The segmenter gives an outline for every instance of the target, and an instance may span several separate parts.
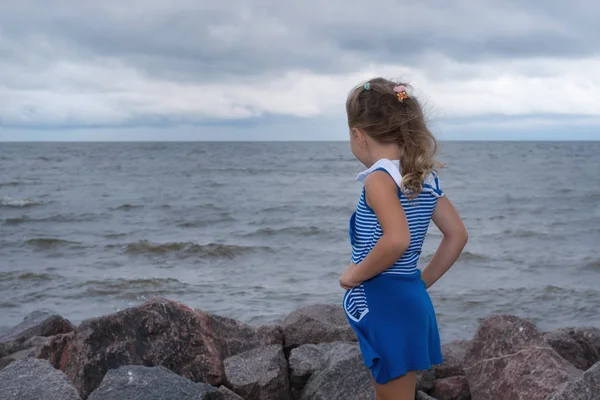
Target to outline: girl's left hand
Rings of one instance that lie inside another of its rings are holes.
[[[360,285],[362,282],[355,278],[357,268],[358,270],[358,265],[352,263],[346,268],[342,274],[339,279],[340,286],[346,290],[348,290]]]

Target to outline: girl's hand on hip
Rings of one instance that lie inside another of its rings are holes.
[[[343,289],[348,290],[360,285],[362,282],[356,279],[356,272],[358,268],[358,265],[352,263],[346,268],[340,277],[339,280],[340,285]]]

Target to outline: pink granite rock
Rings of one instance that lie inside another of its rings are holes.
[[[543,336],[531,322],[514,316],[498,315],[486,319],[479,328],[468,348],[465,359],[465,369],[472,397],[478,400],[512,399],[517,400],[543,400],[561,387],[568,381],[579,376],[581,372],[563,358],[545,341]]]

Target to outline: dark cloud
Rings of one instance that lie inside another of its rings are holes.
[[[434,53],[459,61],[472,61],[497,58],[582,57],[600,54],[600,43],[594,39],[600,37],[600,5],[594,1],[577,1],[569,3],[557,0],[541,1],[453,1],[428,0],[400,6],[397,1],[365,2],[361,0],[334,0],[324,3],[313,0],[298,2],[284,2],[273,0],[237,0],[216,2],[179,0],[161,1],[156,0],[123,2],[114,0],[93,3],[74,0],[52,1],[30,0],[0,4],[0,54],[3,60],[48,63],[57,58],[93,59],[98,56],[114,58],[154,75],[176,80],[245,79],[252,74],[267,74],[293,69],[307,69],[326,73],[350,71],[365,63],[398,63],[421,64],[424,55]],[[32,50],[39,51],[37,56],[29,54]]]

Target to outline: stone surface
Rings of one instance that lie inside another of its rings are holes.
[[[281,345],[271,345],[273,346],[261,347],[227,358],[224,362],[225,372],[227,380],[227,386],[246,400],[286,400],[291,398],[288,375],[288,365]]]
[[[29,349],[25,349],[7,356],[0,359],[0,370],[1,370],[13,362],[16,361],[27,358],[28,357],[33,357],[35,352],[35,348],[31,348]]]
[[[273,324],[255,327],[233,319],[219,316],[210,315],[211,326],[214,336],[219,342],[221,346],[222,357],[225,358],[248,351],[254,348],[272,345],[283,345],[283,332],[281,326]]]
[[[220,386],[218,390],[223,394],[223,400],[244,400],[244,399],[228,388],[224,386]]]
[[[224,395],[215,388],[207,384],[201,383],[195,383],[174,373],[163,367],[125,366],[108,371],[101,384],[88,398],[88,400],[212,400],[224,400]]]
[[[305,344],[316,344],[340,341],[345,342],[357,341],[357,337],[348,323],[344,312],[341,306],[316,304],[299,309],[291,313],[284,321],[282,326],[283,328],[285,348],[293,348]]]
[[[0,338],[0,342],[5,342],[16,341],[23,342],[35,336],[44,337],[52,336],[73,331],[75,328],[70,322],[59,315],[49,311],[41,310],[33,312],[26,316],[21,323],[4,333]]]
[[[442,345],[442,353],[445,361],[442,364],[434,366],[435,378],[440,379],[455,376],[465,375],[464,368],[464,361],[467,348],[471,342],[467,340],[456,340]]]
[[[587,327],[583,328],[568,328],[560,329],[546,333],[545,338],[555,351],[580,370],[586,370],[596,363],[600,361],[600,329],[593,327]]]
[[[438,400],[421,391],[417,391],[415,398],[415,400]]]
[[[418,391],[422,391],[428,393],[433,389],[436,376],[433,369],[429,369],[431,370],[417,371],[416,388]]]
[[[431,392],[432,396],[440,400],[470,400],[471,396],[467,379],[465,376],[455,376],[446,378],[435,380],[433,391]]]
[[[546,400],[596,400],[600,399],[600,361],[586,371],[582,376],[568,383],[563,389],[552,395]]]
[[[289,357],[290,382],[294,398],[300,397],[302,391],[310,378],[321,366],[324,361],[327,354],[332,351],[348,349],[348,342],[333,342],[335,343],[309,344],[303,345],[292,350]],[[356,346],[352,344],[350,346]]]
[[[71,384],[65,375],[51,366],[47,361],[30,358],[14,361],[7,367],[0,372],[0,398],[3,400],[81,400],[76,390]]]
[[[353,343],[338,343],[335,347],[325,354],[322,363],[310,378],[305,387],[300,398],[303,400],[375,400],[374,391],[369,371],[364,365],[361,353],[357,344]]]
[[[34,346],[31,341],[37,341],[36,345],[42,342],[42,337],[48,337],[73,331],[75,328],[70,322],[59,315],[48,311],[35,311],[25,317],[23,321],[18,325],[4,333],[0,338],[0,357],[2,357]]]
[[[220,347],[212,334],[208,315],[179,303],[163,299],[154,299],[142,305],[115,314],[88,320],[82,323],[73,335],[64,335],[56,338],[38,352],[39,357],[48,359],[57,368],[63,370],[84,398],[99,386],[108,370],[128,365],[163,366],[184,377],[196,382],[202,381],[217,386],[225,381]]]
[[[479,400],[516,399],[543,400],[569,380],[577,377],[582,373],[557,354],[549,345],[531,322],[510,315],[497,315],[487,319],[481,324],[467,350],[465,358],[465,369],[472,397]]]

